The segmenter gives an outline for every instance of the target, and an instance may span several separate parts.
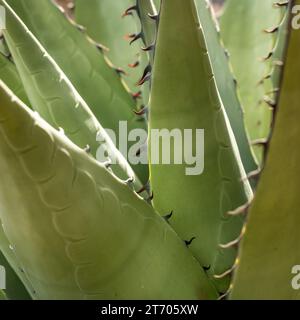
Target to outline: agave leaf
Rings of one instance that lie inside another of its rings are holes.
[[[276,114],[274,131],[269,147],[265,167],[260,181],[255,199],[250,211],[245,235],[241,245],[241,249],[238,267],[233,284],[232,299],[300,299],[300,292],[292,288],[292,279],[297,275],[292,273],[293,265],[299,265],[299,246],[300,236],[299,232],[300,216],[300,200],[297,191],[300,187],[299,175],[300,171],[300,152],[299,145],[300,129],[299,125],[300,113],[299,104],[300,96],[298,79],[300,71],[299,51],[300,31],[291,28],[291,32],[279,102]],[[299,5],[300,1],[296,0],[295,4]]]
[[[240,153],[241,157],[246,173],[249,173],[257,170],[257,165],[251,150],[244,124],[244,117],[241,105],[237,93],[235,80],[233,77],[228,60],[217,29],[218,27],[217,23],[218,23],[213,15],[211,7],[207,0],[196,0],[196,4],[201,25],[202,25],[209,55],[221,99],[227,113]]]
[[[116,148],[108,135],[93,114],[85,102],[62,71],[24,24],[14,12],[10,6],[3,0],[6,9],[7,28],[4,33],[6,39],[33,107],[50,124],[56,129],[63,128],[65,134],[75,143],[82,148],[88,148],[92,155],[96,156],[100,145],[108,151],[108,160],[116,160],[117,164],[113,165],[113,169],[117,176],[123,179],[134,177],[133,171],[123,156]],[[136,178],[136,187],[141,188],[140,182]]]
[[[135,103],[131,96],[125,89],[120,80],[114,67],[109,65],[104,55],[99,52],[99,45],[82,33],[68,21],[62,12],[52,4],[50,0],[45,1],[25,0],[9,0],[8,2],[21,18],[37,38],[46,50],[54,59],[72,83],[82,97],[87,103],[95,116],[104,128],[112,129],[118,137],[119,131],[119,121],[127,121],[128,132],[135,128],[146,129],[146,123],[142,119],[138,119],[133,110]],[[148,180],[148,169],[146,165],[136,165],[135,168],[144,183]],[[127,147],[131,147],[133,143],[129,142]]]
[[[109,171],[45,122],[18,100],[10,97],[12,93],[1,83],[0,98],[1,102],[0,117],[1,130],[0,149],[0,163],[3,170],[0,187],[0,203],[4,209],[0,214],[4,230],[34,289],[34,297],[41,299],[142,299],[201,299],[216,298],[216,293],[202,269],[170,226],[143,200],[138,196],[124,183],[113,176]]]
[[[230,55],[230,58],[237,81],[239,94],[245,113],[245,122],[251,141],[256,142],[264,141],[269,135],[272,118],[272,111],[273,101],[265,98],[268,93],[273,91],[274,87],[264,80],[269,77],[270,68],[272,65],[272,56],[279,32],[277,28],[280,24],[284,15],[283,7],[274,7],[274,0],[267,0],[263,1],[257,0],[227,0],[224,13],[221,19],[221,35],[225,45]],[[254,150],[259,162],[262,162],[263,151],[259,144]]]
[[[193,150],[195,153],[195,129],[205,129],[205,141],[204,158],[205,166],[203,174],[193,175],[187,175],[186,170],[187,164],[174,164],[173,147],[171,151],[171,164],[153,164],[151,146],[154,137],[150,137],[150,170],[151,184],[154,194],[153,205],[161,215],[173,213],[169,221],[181,238],[187,241],[194,240],[189,245],[190,250],[212,277],[218,280],[217,286],[220,292],[224,291],[228,285],[230,277],[226,272],[230,269],[235,259],[236,251],[234,247],[227,249],[218,246],[231,241],[239,236],[243,222],[243,218],[232,216],[226,213],[248,202],[251,192],[248,182],[245,178],[245,173],[242,167],[237,148],[225,111],[219,99],[202,31],[199,27],[199,21],[194,0],[164,0],[161,7],[160,20],[155,58],[152,91],[150,101],[150,129],[180,129],[182,134],[184,129],[193,129]]]
[[[17,96],[22,100],[25,104],[30,105],[23,85],[17,70],[15,66],[9,59],[9,58],[0,53],[0,78],[15,94]]]
[[[131,7],[135,4],[135,0],[116,1],[106,0],[92,0],[87,3],[86,0],[75,0],[75,12],[76,22],[85,27],[89,36],[96,41],[102,44],[110,50],[105,54],[115,65],[123,69],[128,76],[123,77],[133,93],[137,91],[137,83],[142,73],[145,66],[141,58],[141,49],[142,44],[141,39],[130,44],[128,38],[126,41],[126,34],[132,38],[139,33],[139,24],[135,16],[131,14],[127,17],[123,16],[127,9]],[[131,64],[136,67],[130,67]]]

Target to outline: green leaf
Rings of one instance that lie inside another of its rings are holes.
[[[23,85],[17,70],[14,64],[7,57],[0,53],[0,78],[7,86],[11,88],[15,95],[19,97],[25,104],[30,105]]]
[[[230,242],[239,236],[243,222],[242,218],[227,213],[248,202],[251,195],[251,188],[245,179],[245,174],[239,156],[237,146],[224,109],[219,99],[204,39],[203,32],[199,27],[199,21],[194,0],[164,0],[162,4],[154,67],[150,109],[150,129],[163,130],[180,130],[181,137],[186,129],[193,129],[193,141],[187,140],[185,147],[192,144],[194,156],[197,144],[200,150],[197,161],[202,156],[201,141],[196,140],[196,129],[204,129],[205,138],[204,159],[204,170],[202,174],[188,175],[186,168],[192,166],[185,163],[181,165],[175,163],[174,154],[174,147],[171,148],[171,164],[155,164],[152,157],[156,155],[151,149],[151,144],[157,145],[151,134],[150,144],[150,170],[151,184],[154,194],[153,204],[156,210],[162,215],[173,213],[169,221],[181,238],[187,241],[193,240],[189,245],[190,250],[203,266],[208,269],[208,274],[217,281],[218,290],[223,293],[229,284],[230,278],[225,272],[232,267],[237,253],[235,248],[226,249],[219,246]],[[160,145],[160,153],[167,150]],[[183,156],[182,151],[178,151],[177,155]]]
[[[137,92],[137,84],[140,78],[146,65],[143,62],[141,58],[142,53],[141,50],[142,44],[141,40],[135,41],[130,45],[130,40],[126,39],[126,35],[130,35],[133,37],[141,32],[138,20],[134,15],[122,16],[127,10],[135,4],[135,0],[124,0],[120,1],[102,0],[90,0],[87,5],[86,0],[75,0],[75,14],[76,22],[85,27],[88,35],[93,39],[108,48],[109,50],[106,54],[113,64],[123,69],[128,76],[124,76],[124,81],[128,84],[132,92]],[[140,63],[137,67],[132,68],[128,65],[136,65],[136,61]]]
[[[238,84],[239,95],[245,112],[245,122],[251,141],[256,142],[264,141],[269,136],[272,117],[272,111],[273,101],[266,99],[266,95],[274,90],[272,84],[264,81],[268,76],[273,63],[272,58],[272,54],[276,41],[278,32],[266,33],[281,24],[284,12],[282,7],[278,8],[274,6],[274,0],[227,0],[225,11],[221,19],[221,36],[230,55],[230,59]],[[263,152],[262,147],[258,146],[253,148],[260,164],[262,162]]]
[[[275,123],[264,170],[260,181],[255,199],[250,211],[245,235],[241,245],[241,250],[238,267],[234,280],[231,299],[300,299],[300,291],[293,288],[292,282],[297,273],[293,274],[293,267],[299,264],[300,258],[299,249],[300,235],[299,231],[300,217],[299,213],[300,203],[298,192],[300,185],[299,177],[300,173],[300,152],[299,145],[300,129],[299,125],[300,115],[299,103],[300,97],[299,84],[298,80],[300,72],[299,50],[300,30],[290,28],[291,32],[279,102],[276,114]],[[299,5],[300,1],[296,0],[295,4]]]
[[[196,0],[196,4],[200,20],[203,30],[211,63],[215,77],[217,87],[219,91],[221,99],[229,119],[240,153],[241,157],[246,173],[253,172],[258,168],[251,150],[244,124],[244,117],[243,112],[237,93],[235,80],[233,77],[224,48],[221,42],[219,34],[217,31],[217,21],[212,20],[216,17],[212,17],[211,7],[208,5],[207,0]]]
[[[45,1],[27,0],[8,0],[8,2],[36,37],[48,53],[56,62],[72,83],[78,92],[86,102],[104,129],[112,129],[118,137],[119,133],[119,121],[127,121],[128,132],[135,128],[146,130],[146,123],[137,118],[133,111],[135,103],[131,96],[125,89],[121,82],[116,70],[109,65],[105,57],[97,48],[98,44],[94,42],[81,32],[67,20],[63,13],[58,10],[49,0]],[[148,169],[146,165],[135,165],[134,168],[144,184],[148,179]],[[127,144],[129,148],[134,144],[131,142]]]
[[[27,28],[7,3],[3,0],[2,2],[6,8],[6,28],[4,34],[31,102],[33,108],[50,124],[57,129],[63,128],[64,132],[69,139],[82,148],[88,147],[92,155],[96,157],[98,151],[100,146],[106,150],[108,154],[108,160],[116,160],[112,167],[117,176],[122,179],[127,179],[135,176],[133,171],[122,155],[116,148],[108,135],[93,114],[85,102],[56,63]],[[136,188],[141,188],[140,182],[136,178]]]
[[[124,183],[117,179],[102,165],[97,162],[55,130],[14,97],[11,99],[11,93],[1,82],[0,99],[1,103],[0,116],[0,164],[2,171],[0,190],[0,201],[2,208],[0,215],[7,236],[34,289],[34,297],[38,299],[203,299],[216,298],[216,293],[202,269],[170,226],[143,200]]]

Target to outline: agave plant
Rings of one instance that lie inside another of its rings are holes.
[[[299,138],[300,96],[297,80],[300,69],[298,54],[300,31],[292,27],[300,0],[228,0],[219,22],[207,0],[76,0],[69,13],[50,0],[0,0],[5,11],[6,25],[1,38],[0,52],[0,220],[0,265],[6,268],[7,289],[0,292],[4,299],[292,299],[300,297],[291,284],[293,266],[300,264],[299,247],[300,200],[298,196],[300,164]],[[177,163],[173,144],[170,164],[153,162],[153,131],[181,132],[192,129],[193,153],[199,148],[194,132],[198,129],[204,130],[204,168],[199,174],[189,175],[185,164]],[[125,152],[119,149],[110,132],[122,135],[120,123],[126,123],[128,130],[149,131],[149,138],[139,143],[128,142]],[[127,150],[144,157],[148,139],[148,163],[132,163],[125,157]],[[99,160],[98,153],[100,146],[106,155]]]

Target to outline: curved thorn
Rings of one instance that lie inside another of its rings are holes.
[[[103,163],[103,165],[107,168],[105,169],[109,169],[111,167],[112,163],[110,159],[109,160]]]
[[[173,211],[172,211],[167,215],[162,217],[167,221],[171,220],[170,219],[173,215]]]
[[[266,146],[268,143],[268,139],[263,138],[261,139],[257,139],[252,141],[251,144],[253,146]]]
[[[149,107],[145,106],[143,107],[139,110],[133,110],[133,111],[137,116],[141,116],[147,114],[148,112],[148,108]]]
[[[140,62],[138,61],[135,62],[131,64],[128,64],[128,67],[133,68],[135,68],[139,66],[140,64]]]
[[[220,274],[213,275],[214,278],[217,279],[222,279],[231,274],[232,274],[236,267],[237,267],[235,263],[231,268],[225,271],[224,273]]]
[[[241,214],[245,214],[250,206],[252,202],[252,200],[249,201],[249,202],[241,206],[234,210],[230,211],[229,210],[226,214],[230,216],[236,216]]]
[[[187,246],[187,247],[191,245],[192,243],[196,238],[197,237],[193,237],[189,240],[186,240],[184,241],[186,246]]]
[[[83,149],[86,153],[90,154],[91,153],[91,149],[90,145],[86,145]]]
[[[129,186],[132,186],[133,181],[134,183],[134,179],[135,178],[131,177],[124,181],[125,183],[126,184]]]
[[[142,92],[140,91],[136,92],[138,93],[132,93],[132,94],[133,99],[137,100],[135,99],[140,99],[141,97]]]
[[[154,193],[152,192],[150,196],[148,196],[150,197],[146,199],[147,202],[151,202],[152,201],[154,197]]]
[[[151,51],[155,49],[155,44],[152,44],[146,47],[142,47],[141,49],[146,52],[147,52]]]
[[[203,270],[206,272],[210,270],[211,266],[210,265],[208,266],[202,266]]]
[[[239,247],[238,246],[244,235],[246,231],[246,227],[244,225],[240,234],[237,239],[234,240],[229,242],[230,243],[224,244],[219,244],[219,247],[222,249],[227,249],[235,247]]]
[[[133,12],[137,12],[138,10],[138,9],[137,5],[133,5],[135,6],[132,6],[127,9],[126,10],[122,15],[122,17],[125,17],[133,14]]]

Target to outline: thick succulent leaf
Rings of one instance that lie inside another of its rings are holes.
[[[239,95],[245,112],[245,122],[250,138],[254,142],[261,141],[268,138],[272,119],[272,102],[265,96],[275,88],[271,84],[263,82],[268,75],[273,62],[271,53],[274,49],[274,46],[277,42],[278,31],[276,27],[281,23],[284,11],[284,7],[274,7],[274,0],[227,0],[224,13],[221,19],[221,35],[225,45],[230,55],[230,59],[238,84]],[[259,162],[262,160],[263,150],[259,144],[254,149]],[[277,30],[276,32],[267,32],[265,31]]]
[[[298,192],[300,185],[299,177],[300,171],[300,152],[299,145],[300,129],[299,125],[300,115],[299,103],[300,99],[299,82],[300,65],[299,56],[300,30],[292,30],[289,43],[283,81],[281,88],[279,103],[275,119],[275,126],[270,144],[265,167],[260,181],[255,199],[250,211],[245,235],[241,245],[241,250],[238,267],[234,280],[231,298],[236,299],[300,299],[300,291],[293,289],[292,280],[297,274],[292,273],[294,265],[299,265],[300,258],[299,249],[300,235],[299,231],[300,217],[300,201]],[[295,4],[299,5],[300,1],[296,0]]]
[[[133,171],[120,152],[117,150],[112,141],[84,101],[62,71],[37,40],[5,1],[1,2],[6,6],[6,28],[4,34],[32,105],[35,110],[56,129],[63,128],[65,134],[75,143],[83,149],[87,146],[92,155],[96,156],[100,145],[107,150],[109,159],[113,159],[117,160],[117,164],[112,166],[117,176],[123,179],[134,177]],[[137,178],[135,187],[140,188],[141,186]]]
[[[86,0],[75,0],[75,12],[76,22],[85,27],[87,32],[91,38],[107,47],[109,50],[106,54],[109,59],[118,67],[122,68],[128,76],[123,78],[133,92],[137,91],[137,83],[142,73],[145,66],[141,57],[141,50],[142,44],[141,39],[130,44],[128,39],[126,39],[126,35],[134,36],[138,34],[140,28],[138,19],[133,15],[123,16],[127,9],[135,5],[135,0],[124,0],[120,1],[102,0],[91,0],[87,2]],[[130,65],[136,66],[133,69]]]
[[[207,0],[196,0],[196,4],[199,16],[200,22],[202,26],[207,45],[207,47],[215,78],[222,102],[224,106],[230,122],[240,153],[241,157],[246,173],[253,172],[258,168],[251,150],[247,134],[245,129],[243,112],[237,93],[235,80],[233,77],[229,63],[217,29],[218,27],[217,22],[212,14],[211,8]]]
[[[197,299],[216,298],[216,293],[202,269],[170,226],[143,200],[138,196],[124,183],[113,176],[109,171],[55,130],[28,108],[5,93],[9,90],[1,84],[0,98],[1,102],[0,115],[0,164],[3,169],[0,187],[0,202],[3,209],[0,213],[4,231],[14,249],[17,259],[22,263],[25,273],[34,289],[33,296],[40,299]]]
[[[0,53],[0,78],[7,86],[11,88],[15,95],[19,97],[25,104],[30,105],[23,85],[17,70],[14,64],[7,57]]]
[[[127,121],[128,132],[135,128],[146,129],[146,123],[142,119],[138,119],[133,110],[135,103],[131,96],[125,89],[121,82],[114,68],[108,64],[105,57],[97,48],[98,45],[81,32],[67,20],[63,13],[48,0],[44,1],[28,0],[8,0],[8,2],[34,34],[47,51],[54,59],[72,83],[82,97],[87,103],[95,116],[104,128],[112,129],[118,137],[119,131],[119,121]],[[148,169],[146,165],[136,165],[135,168],[144,183],[148,180]],[[133,143],[129,142],[127,147],[131,147]]]
[[[194,0],[163,0],[161,8],[161,12],[154,66],[153,85],[150,101],[150,129],[180,129],[182,134],[184,129],[193,129],[193,151],[196,151],[196,129],[204,129],[205,136],[204,160],[205,164],[204,173],[196,175],[187,175],[186,170],[187,164],[174,164],[174,155],[171,154],[171,164],[152,164],[152,158],[151,146],[153,139],[150,140],[150,175],[154,196],[153,203],[158,212],[163,215],[173,213],[169,221],[181,238],[187,241],[194,239],[188,246],[202,266],[209,269],[208,273],[218,280],[218,289],[222,292],[226,290],[230,277],[227,272],[235,261],[236,250],[233,246],[228,249],[218,246],[227,243],[239,236],[243,222],[242,218],[227,213],[248,202],[251,192],[248,182],[240,178],[245,177],[235,141],[224,109],[219,99],[211,66],[209,60],[202,30],[199,26],[199,21]],[[198,139],[197,144],[202,143]]]

